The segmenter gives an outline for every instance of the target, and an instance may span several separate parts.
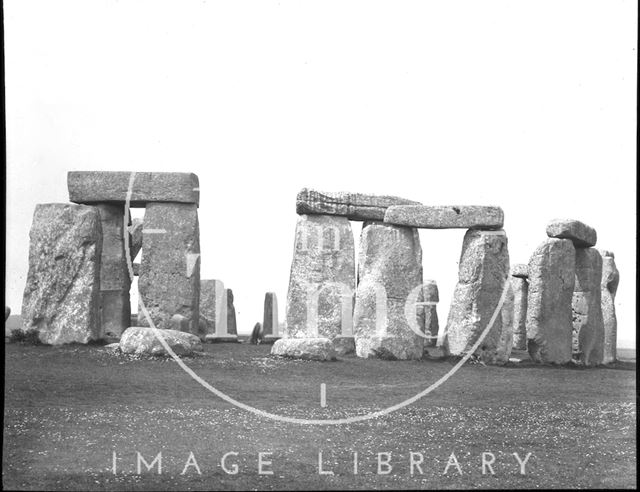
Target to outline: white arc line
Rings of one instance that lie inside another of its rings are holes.
[[[284,416],[261,410],[241,402],[231,397],[214,387],[204,380],[189,367],[184,362],[170,347],[159,329],[157,329],[146,308],[141,296],[139,298],[139,307],[149,325],[167,353],[171,356],[178,365],[197,382],[212,393],[225,401],[242,409],[263,417],[282,422],[306,425],[337,425],[354,423],[372,419],[389,414],[413,403],[430,393],[444,383],[463,366],[475,352],[491,330],[504,303],[511,282],[505,281],[501,297],[485,329],[475,343],[469,350],[445,375],[422,391],[412,397],[385,409],[362,415],[340,419],[307,419]],[[136,175],[132,172],[125,203],[125,219],[128,220],[132,186]],[[131,275],[132,271],[131,259],[127,248],[125,248],[128,267]],[[128,246],[128,241],[125,234],[125,245]]]

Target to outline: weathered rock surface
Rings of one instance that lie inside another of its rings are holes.
[[[179,314],[189,319],[191,333],[198,333],[200,281],[200,251],[198,218],[196,205],[173,203],[150,203],[146,209],[144,221],[142,259],[138,285],[140,302],[144,303],[154,323],[157,328],[169,328],[172,315]],[[147,319],[140,319],[140,326],[147,326]]]
[[[272,355],[291,358],[307,360],[328,361],[336,360],[336,352],[332,342],[327,338],[319,337],[321,338],[283,338],[276,341],[273,345],[271,352]]]
[[[504,222],[504,213],[500,207],[492,206],[436,206],[414,205],[398,205],[387,208],[384,218],[384,223],[412,227],[434,229],[462,228],[467,229],[501,229]]]
[[[393,205],[419,204],[417,202],[393,196],[383,196],[342,192],[322,192],[305,188],[298,193],[296,200],[296,210],[298,214],[315,214],[344,216],[351,220],[377,220],[382,221],[387,208]]]
[[[229,334],[227,329],[228,317],[228,312],[227,293],[223,282],[217,279],[202,279],[200,283],[200,318],[203,323],[201,329],[200,336],[208,335],[225,337]]]
[[[597,250],[593,248],[577,248],[576,253],[576,276],[572,302],[573,328],[573,353],[585,366],[602,364],[604,352],[604,324],[602,312],[601,299],[602,258]]]
[[[585,247],[590,247],[595,246],[597,239],[597,233],[593,228],[579,221],[571,219],[555,219],[547,225],[546,232],[548,237],[555,238],[570,239],[576,248]]]
[[[183,332],[189,333],[190,327],[190,320],[184,316],[179,314],[175,314],[170,321],[170,329]]]
[[[101,306],[100,312],[101,336],[110,339],[117,339],[129,325],[131,310],[129,293],[131,284],[126,260],[124,238],[125,231],[124,220],[124,206],[119,204],[102,204],[95,205],[100,215],[103,239],[102,247],[100,273],[100,284]]]
[[[195,351],[203,351],[202,343],[199,338],[192,334],[170,329],[158,330],[148,327],[131,327],[126,329],[123,333],[119,343],[119,347],[122,353],[128,354],[162,356],[170,356],[156,335],[162,336],[174,353],[179,356],[191,355]]]
[[[234,297],[232,289],[226,289],[227,311],[227,332],[232,335],[237,335],[237,330],[236,313],[234,303]]]
[[[513,291],[514,298],[513,305],[513,349],[518,350],[527,350],[526,316],[527,312],[528,286],[528,282],[525,278],[513,275],[514,271],[512,267],[512,276],[510,280]]]
[[[297,222],[286,309],[287,325],[284,338],[294,338],[325,337],[332,340],[344,332],[352,333],[353,294],[355,286],[355,255],[354,238],[349,221],[344,217],[320,215],[300,215]]]
[[[142,247],[143,235],[143,231],[144,225],[143,220],[138,218],[134,218],[131,224],[128,228],[129,240],[130,258],[132,262],[134,261]]]
[[[262,329],[265,337],[280,337],[279,328],[277,295],[273,292],[267,292],[265,295]]]
[[[500,313],[502,325],[502,330],[499,337],[495,355],[492,362],[496,364],[505,364],[509,361],[513,347],[514,331],[514,305],[515,295],[512,285],[508,279],[509,284],[504,303]]]
[[[514,264],[511,268],[511,276],[519,278],[527,279],[529,275],[528,270],[528,265],[526,264]]]
[[[604,250],[600,250],[603,262],[601,284],[601,303],[603,316],[604,330],[604,343],[603,364],[614,363],[617,359],[617,320],[615,306],[615,298],[619,282],[619,272],[616,266],[613,252]]]
[[[532,360],[541,363],[552,363],[561,364],[568,363],[572,357],[572,300],[575,281],[575,248],[571,240],[565,239],[550,238],[537,247],[529,261],[529,284],[526,327],[528,351]]]
[[[197,175],[190,173],[162,172],[136,172],[133,184],[130,203],[130,207],[145,207],[148,203],[159,202],[187,203],[199,205],[199,181]],[[70,201],[77,203],[91,204],[112,202],[121,204],[125,202],[132,173],[128,172],[94,171],[70,171],[67,175],[67,179]]]
[[[355,353],[355,338],[352,336],[338,336],[332,340],[335,350],[338,355],[344,355],[351,354]]]
[[[424,343],[425,347],[434,347],[437,343],[437,338],[439,331],[439,324],[437,312],[437,304],[439,301],[439,293],[436,281],[434,280],[425,280],[423,288],[423,302],[425,302],[424,311],[424,333],[426,337]]]
[[[425,326],[415,303],[422,301],[422,253],[417,229],[395,226],[378,222],[364,223],[360,243],[358,273],[359,284],[357,288],[354,315],[354,332],[357,356],[366,358],[379,357],[383,354],[388,354],[389,358],[404,359],[419,359],[423,356],[424,339],[420,334]]]
[[[459,265],[458,282],[455,289],[449,313],[443,345],[446,355],[463,356],[470,351],[487,327],[492,316],[499,304],[505,285],[509,285],[509,258],[507,237],[503,230],[501,234],[490,231],[468,230],[464,237]],[[506,346],[509,330],[513,330],[513,326],[506,326],[503,320],[503,315],[499,315],[488,333],[474,354],[481,360],[487,363],[503,363],[505,349],[510,353],[511,347]],[[509,310],[509,306],[506,302],[502,309],[503,314]]]
[[[100,215],[94,207],[81,205],[52,203],[36,205],[30,232],[29,267],[22,307],[23,330],[37,329],[40,341],[47,344],[85,343],[100,337],[100,269],[102,238]]]

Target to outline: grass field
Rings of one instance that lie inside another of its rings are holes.
[[[339,426],[308,426],[278,422],[241,410],[212,395],[170,360],[140,360],[115,356],[99,346],[45,347],[6,343],[3,484],[6,489],[180,490],[229,489],[450,488],[636,487],[636,408],[635,353],[613,367],[592,369],[539,367],[525,362],[500,368],[468,363],[439,389],[404,409],[374,420]],[[352,356],[330,363],[279,360],[269,357],[270,346],[241,344],[206,345],[206,354],[184,360],[207,382],[244,403],[276,414],[306,418],[336,418],[362,414],[390,406],[414,395],[449,371],[455,362],[441,359],[407,362],[356,359]],[[137,451],[149,463],[162,452],[162,475],[155,468],[137,473]],[[482,473],[482,456],[492,452],[494,475]],[[382,461],[390,457],[390,474],[378,474],[378,452]],[[237,463],[238,474],[226,474],[220,463],[222,456],[231,452],[226,464],[228,471]],[[319,475],[318,454],[322,452],[323,471],[333,470],[334,475]],[[320,406],[320,384],[326,384],[326,408]],[[523,476],[514,453],[522,460],[530,452]],[[201,473],[192,465],[183,471],[192,451]],[[263,469],[273,475],[258,474],[259,453],[263,453]],[[422,465],[411,475],[411,456]],[[353,472],[354,453],[357,453],[358,473]],[[116,456],[116,474],[112,468],[113,452]]]

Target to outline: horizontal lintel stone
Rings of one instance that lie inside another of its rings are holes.
[[[383,222],[396,225],[420,228],[433,229],[461,228],[468,229],[502,229],[504,222],[504,214],[501,208],[496,206],[475,206],[471,205],[447,206],[402,205],[388,207]]]
[[[571,219],[554,219],[547,225],[546,232],[548,237],[554,238],[569,239],[573,242],[575,247],[590,247],[595,246],[597,239],[597,235],[596,230],[580,221]]]
[[[365,221],[374,220],[382,221],[388,207],[395,205],[420,204],[414,201],[398,197],[344,192],[325,192],[304,188],[298,194],[296,200],[296,212],[300,215],[318,214],[344,216],[351,220]]]
[[[130,201],[130,207],[143,207],[150,202],[168,202],[187,203],[199,205],[199,181],[197,175],[193,173],[171,172],[135,172]],[[123,171],[69,171],[67,177],[70,202],[86,204],[105,203],[122,203],[126,201],[130,180],[133,172]]]

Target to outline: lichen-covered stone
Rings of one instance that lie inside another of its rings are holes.
[[[501,234],[492,231],[468,230],[464,237],[459,266],[458,282],[455,289],[448,318],[443,345],[446,355],[463,356],[471,350],[489,324],[490,319],[497,308],[505,286],[509,284],[509,258],[507,237],[503,230]],[[506,349],[508,334],[503,332],[514,328],[504,324],[502,315],[496,317],[494,324],[474,353],[479,359],[487,363],[503,363],[502,354]],[[505,311],[509,309],[508,305],[502,307]],[[508,351],[512,349],[509,343]]]
[[[576,248],[596,246],[597,238],[597,233],[593,228],[577,220],[569,219],[555,219],[547,225],[546,232],[548,237],[555,238],[570,239]]]
[[[342,192],[322,192],[305,188],[298,193],[296,201],[296,210],[298,214],[315,214],[344,216],[351,220],[365,221],[370,220],[383,220],[387,208],[393,205],[418,204],[417,202],[393,196],[384,196]]]
[[[197,333],[199,316],[200,262],[199,226],[196,205],[175,203],[150,203],[146,209],[144,221],[142,257],[138,286],[140,295],[139,300],[144,304],[157,328],[169,328],[171,317],[175,314],[179,314],[189,319],[191,333]],[[147,320],[143,318],[139,320],[140,326],[147,326]]]
[[[358,276],[359,282],[357,288],[354,315],[354,332],[357,356],[366,358],[381,357],[382,353],[397,359],[419,359],[423,356],[424,338],[421,334],[424,327],[424,320],[420,318],[420,311],[415,304],[422,301],[422,252],[417,229],[395,226],[378,222],[364,223],[361,235],[359,255]],[[406,307],[415,307],[407,312]]]
[[[527,350],[526,318],[527,312],[528,286],[528,281],[522,277],[513,275],[513,267],[512,270],[512,276],[510,280],[514,295],[513,310],[513,349],[518,350]]]
[[[511,268],[511,276],[519,278],[527,279],[529,275],[528,270],[528,265],[526,264],[514,264]]]
[[[332,341],[327,338],[321,337],[317,338],[283,338],[278,340],[272,345],[271,355],[289,358],[306,360],[327,361],[336,360],[336,353]]]
[[[171,329],[155,330],[149,327],[131,327],[126,329],[123,333],[119,343],[119,347],[122,353],[128,354],[158,356],[169,356],[170,354],[164,347],[158,336],[162,336],[168,345],[177,356],[191,355],[196,351],[203,351],[201,340],[195,335]]]
[[[562,364],[570,362],[572,357],[572,301],[575,282],[575,248],[571,240],[565,239],[550,238],[537,247],[529,261],[529,284],[526,327],[528,350],[531,359],[540,363],[549,363]]]
[[[47,344],[84,343],[100,338],[100,268],[102,245],[102,235],[100,215],[96,208],[83,205],[50,203],[36,205],[30,233],[29,268],[23,299],[22,316],[24,330],[37,330],[40,341]]]
[[[321,215],[302,215],[298,217],[295,235],[294,250],[291,267],[286,309],[287,324],[284,335],[285,338],[325,337],[331,340],[343,334],[352,332],[353,293],[355,288],[355,255],[354,238],[349,221],[344,217]]]
[[[146,172],[82,171],[69,171],[67,177],[69,196],[71,202],[87,204],[106,203],[125,203],[132,174],[136,174],[131,188],[130,207],[143,207],[150,203],[161,202],[199,204],[199,179],[194,173],[166,172]]]
[[[600,250],[603,262],[602,268],[601,289],[601,300],[604,328],[604,339],[603,362],[605,364],[614,363],[617,359],[617,320],[615,306],[615,299],[620,277],[619,272],[616,266],[613,252],[604,250]]]

